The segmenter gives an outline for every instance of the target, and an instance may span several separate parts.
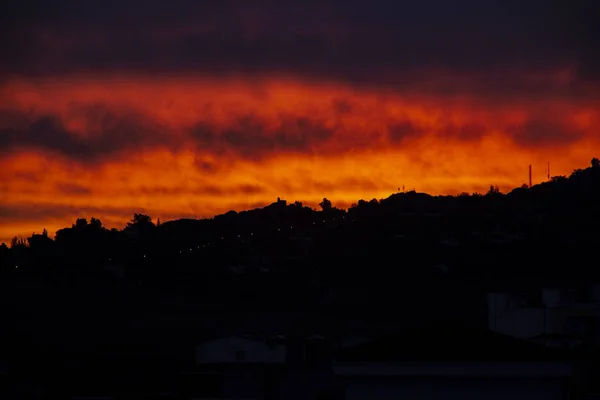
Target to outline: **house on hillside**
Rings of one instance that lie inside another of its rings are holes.
[[[333,385],[333,375],[331,371],[331,358],[326,346],[322,346],[323,338],[315,336],[291,338],[280,336],[265,338],[254,336],[229,336],[207,341],[197,346],[195,352],[196,367],[182,375],[180,384],[182,394],[202,398],[287,399],[288,400],[312,398],[333,399],[330,394],[335,392]]]
[[[413,329],[338,350],[333,367],[335,376],[341,380],[346,400],[409,399],[447,400],[452,399],[469,400],[568,399],[578,389],[575,377],[576,367],[562,350],[548,348],[488,331],[473,330],[458,326],[431,326],[424,329]]]
[[[249,336],[225,336],[203,342],[195,347],[195,368],[182,375],[180,386],[183,394],[199,398],[245,398],[249,399],[268,398],[272,384],[280,375],[286,360],[287,353],[284,338],[276,336],[268,339]]]
[[[600,348],[600,284],[566,288],[544,288],[533,298],[510,293],[488,293],[488,325],[490,329],[500,333],[534,341],[548,346],[573,348],[577,347]]]
[[[280,364],[285,362],[286,356],[286,348],[283,337],[274,337],[267,340],[263,340],[250,337],[238,336],[229,336],[205,342],[197,346],[195,350],[195,359],[197,364],[247,363],[262,364]]]
[[[276,202],[274,202],[264,208],[271,209],[284,209],[287,205],[287,201],[282,199],[279,197],[278,197]]]

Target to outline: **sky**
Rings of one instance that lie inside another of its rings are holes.
[[[361,199],[384,198],[402,188],[435,194],[485,192],[493,184],[506,192],[528,181],[528,165],[533,165],[533,183],[545,181],[549,161],[552,175],[568,175],[573,169],[587,166],[592,157],[600,155],[600,29],[594,18],[600,14],[600,2],[592,0],[472,0],[266,1],[231,0],[209,1],[106,0],[99,2],[7,0],[0,7],[0,243],[13,237],[70,226],[78,217],[100,218],[106,226],[122,228],[135,212],[143,212],[161,220],[208,217],[233,209],[238,211],[271,203],[278,197],[315,206],[324,196],[341,208]]]

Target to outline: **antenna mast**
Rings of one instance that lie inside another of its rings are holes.
[[[550,177],[550,162],[548,162],[548,174],[547,178],[549,182],[551,178]]]
[[[529,186],[531,189],[532,185],[532,165],[529,165]]]

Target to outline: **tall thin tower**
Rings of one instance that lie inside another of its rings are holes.
[[[550,164],[548,161],[548,173],[547,178],[549,182],[551,178],[550,177]]]
[[[529,165],[529,186],[531,189],[532,185],[532,165]]]

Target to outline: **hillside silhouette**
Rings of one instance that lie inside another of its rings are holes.
[[[600,162],[594,157],[591,166],[531,187],[520,187],[504,195],[492,185],[488,193],[438,197],[416,192],[396,193],[383,200],[361,200],[347,210],[337,209],[325,197],[317,210],[281,199],[263,208],[239,212],[232,211],[204,220],[184,219],[155,223],[149,215],[136,214],[123,230],[105,228],[100,220],[80,218],[71,226],[57,231],[54,240],[45,230],[28,238],[14,238],[9,246],[0,246],[0,289],[3,325],[0,353],[7,353],[14,373],[46,379],[48,370],[86,363],[97,371],[110,369],[117,378],[122,371],[152,371],[158,383],[163,370],[179,371],[175,365],[190,365],[194,345],[203,338],[239,332],[264,335],[316,333],[330,337],[352,329],[387,329],[395,324],[440,319],[455,319],[486,328],[486,293],[496,290],[534,291],[545,285],[595,281],[600,275],[595,261],[600,240]]]
[[[149,215],[136,214],[123,230],[106,229],[97,218],[80,218],[70,227],[59,230],[53,240],[45,231],[25,239],[15,237],[9,247],[3,244],[0,250],[0,273],[4,281],[30,279],[48,283],[72,282],[78,285],[117,285],[180,291],[186,286],[198,289],[195,294],[214,304],[246,295],[256,301],[260,292],[268,299],[290,297],[292,301],[315,299],[317,288],[339,286],[371,288],[380,296],[393,296],[386,291],[421,279],[432,283],[447,280],[477,280],[483,285],[520,280],[587,279],[598,274],[591,264],[600,234],[597,224],[600,198],[600,162],[595,157],[589,167],[575,170],[569,177],[560,176],[532,187],[521,187],[503,195],[492,185],[488,193],[452,196],[432,196],[418,192],[396,193],[385,199],[360,200],[347,210],[337,209],[325,197],[317,210],[281,199],[263,208],[239,212],[232,211],[204,220],[184,219],[155,223]]]

